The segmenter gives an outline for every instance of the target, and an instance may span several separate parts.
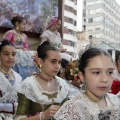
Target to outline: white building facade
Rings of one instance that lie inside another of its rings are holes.
[[[64,4],[63,19],[63,27],[64,25],[63,34],[63,38],[62,42],[64,46],[65,49],[66,47],[68,54],[69,54],[73,56],[75,59],[77,56],[77,39],[76,35],[77,29],[77,0],[64,0]]]
[[[118,44],[120,44],[120,7],[116,1],[114,0],[83,0],[83,32],[84,30],[88,32],[89,32],[89,38],[94,39],[97,44],[100,44],[101,42],[105,42],[112,45],[117,47]],[[106,49],[109,49],[109,47],[106,47]],[[119,47],[118,49],[120,49]]]

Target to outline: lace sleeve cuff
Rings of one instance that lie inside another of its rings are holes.
[[[19,115],[21,116],[17,116],[13,119],[16,120],[21,120],[23,118],[27,118],[27,116],[25,116]]]

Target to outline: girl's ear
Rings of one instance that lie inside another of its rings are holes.
[[[41,58],[37,58],[36,61],[39,65],[42,65],[43,64],[43,60]]]
[[[19,22],[16,22],[15,25],[17,28],[19,24]]]
[[[79,70],[78,75],[79,77],[81,82],[83,83],[85,79],[83,73],[80,71]]]

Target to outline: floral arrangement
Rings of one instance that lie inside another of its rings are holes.
[[[56,17],[54,17],[51,22],[51,25],[56,25],[58,21],[58,18]]]
[[[66,80],[70,80],[73,82],[71,83],[78,87],[79,85],[80,87],[81,82],[78,76],[79,68],[78,67],[79,65],[78,60],[72,61],[71,59],[69,63],[66,67],[65,70],[65,76]]]

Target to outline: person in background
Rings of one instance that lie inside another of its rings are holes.
[[[120,51],[116,56],[115,61],[116,69],[114,71],[114,78],[113,83],[111,89],[111,93],[116,94],[120,91]]]
[[[17,104],[17,88],[20,84],[22,80],[21,76],[12,69],[13,64],[14,65],[16,57],[16,51],[15,47],[11,42],[7,40],[4,40],[0,42],[0,63],[1,61],[0,68],[0,120],[13,120],[13,118],[16,112],[18,102]]]
[[[23,33],[21,33],[25,30],[25,26],[26,22],[23,17],[19,16],[15,16],[15,18],[14,16],[11,20],[12,25],[13,23],[14,29],[8,31],[4,34],[3,38],[10,41],[11,42],[15,45],[15,48],[24,50],[28,50],[28,45],[27,36]]]
[[[4,34],[3,38],[8,40],[14,44],[16,49],[17,49],[16,57],[16,61],[13,69],[22,76],[22,79],[24,79],[32,74],[32,72],[34,72],[35,71],[36,73],[36,70],[33,64],[32,54],[33,54],[35,53],[30,53],[32,52],[28,51],[28,42],[27,37],[23,32],[25,29],[26,22],[23,17],[19,16],[16,16],[12,18],[11,21],[14,26],[14,29],[10,30]]]
[[[97,48],[89,48],[89,49],[85,51],[82,55],[79,60],[79,74],[78,72],[79,77],[82,82],[82,84],[81,91],[79,95],[63,104],[63,106],[57,112],[54,116],[54,119],[57,120],[103,120],[118,120],[120,117],[120,102],[117,96],[112,94],[108,93],[110,91],[113,80],[113,76],[114,66],[113,61],[110,55],[105,51],[101,49]]]
[[[18,107],[16,115],[15,120],[49,120],[53,118],[54,114],[58,111],[60,107],[64,102],[68,100],[68,94],[70,89],[66,81],[61,78],[56,76],[58,73],[61,67],[61,61],[62,59],[59,50],[50,44],[43,43],[43,44],[38,47],[37,50],[37,55],[35,58],[36,67],[38,67],[40,72],[38,74],[28,77],[23,81],[21,85],[18,89],[19,94],[18,95]]]
[[[115,61],[116,69],[114,71],[115,79],[118,81],[120,81],[120,51],[116,56]]]
[[[57,17],[49,16],[46,21],[46,24],[43,32],[40,36],[41,43],[39,44],[45,43],[43,42],[47,41],[51,44],[55,45],[55,47],[56,47],[61,51],[59,52],[64,52],[67,50],[65,49],[64,49],[61,41],[61,37],[59,32],[58,31],[59,27],[60,29],[61,23],[61,19],[60,21]]]
[[[78,68],[78,60],[74,60],[74,61],[71,60],[69,61],[65,59],[62,59],[61,66],[63,67],[61,68],[59,73],[58,76],[62,78],[66,81],[70,88],[70,90],[68,96],[70,99],[78,95],[79,95],[81,82],[79,77],[78,76],[79,69]]]

